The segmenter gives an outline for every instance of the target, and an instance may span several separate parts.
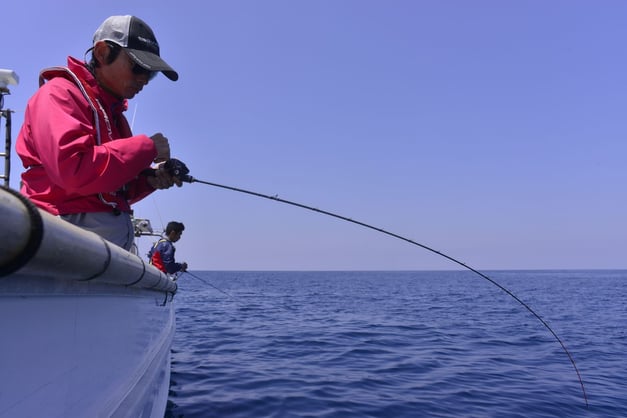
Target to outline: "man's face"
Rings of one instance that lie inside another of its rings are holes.
[[[181,231],[172,231],[171,235],[170,236],[170,240],[173,242],[177,242],[181,237],[183,232]]]
[[[119,97],[127,99],[131,99],[147,85],[149,81],[155,73],[148,72],[136,64],[126,52],[122,49],[114,61],[109,64],[101,63],[99,70],[99,79],[100,83],[114,94]]]

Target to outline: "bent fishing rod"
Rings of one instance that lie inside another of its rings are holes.
[[[244,189],[197,179],[189,175],[189,170],[184,163],[176,159],[170,159],[165,164],[165,168],[170,174],[184,182],[191,183],[199,183],[271,200],[315,212],[345,221],[367,228],[404,241],[438,255],[472,272],[491,283],[511,297],[531,313],[553,336],[560,345],[570,361],[576,373],[582,392],[586,407],[589,407],[587,395],[581,375],[573,357],[562,340],[543,318],[528,305],[508,289],[485,274],[466,264],[448,255],[413,240],[372,225],[331,212],[296,202],[280,198],[276,195],[269,195]]]

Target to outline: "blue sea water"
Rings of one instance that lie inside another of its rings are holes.
[[[166,417],[343,417],[627,417],[627,271],[492,271],[487,276],[504,286],[534,310],[561,339],[576,362],[587,394],[588,407],[575,369],[556,338],[525,307],[491,283],[469,271],[424,272],[203,272],[181,275],[176,299],[177,331],[173,345],[171,385]]]

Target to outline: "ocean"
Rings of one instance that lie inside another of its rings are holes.
[[[297,417],[342,418],[362,417],[627,417],[627,271],[589,271],[495,271],[483,272],[513,293],[538,314],[563,342],[578,368],[587,397],[588,407],[576,370],[561,345],[541,321],[507,293],[470,271],[366,272],[250,272],[196,271],[179,276],[176,303],[177,329],[172,349],[172,372],[166,418],[219,417],[224,418]]]

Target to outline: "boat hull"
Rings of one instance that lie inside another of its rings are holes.
[[[0,416],[15,417],[40,417],[43,411],[48,417],[149,416],[163,416],[170,377],[170,349],[175,327],[173,304],[169,301],[164,304],[164,293],[139,289],[126,289],[121,286],[81,284],[15,276],[10,281],[19,282],[19,286],[12,286],[5,278],[0,283],[0,314],[3,335],[0,353],[2,376],[0,395]]]
[[[7,223],[0,233],[0,371],[0,417],[163,417],[167,401],[170,373],[170,350],[175,329],[174,298],[176,284],[171,279],[133,255],[93,234],[75,227],[60,219],[32,208],[13,192],[7,193],[0,189],[0,215]]]

